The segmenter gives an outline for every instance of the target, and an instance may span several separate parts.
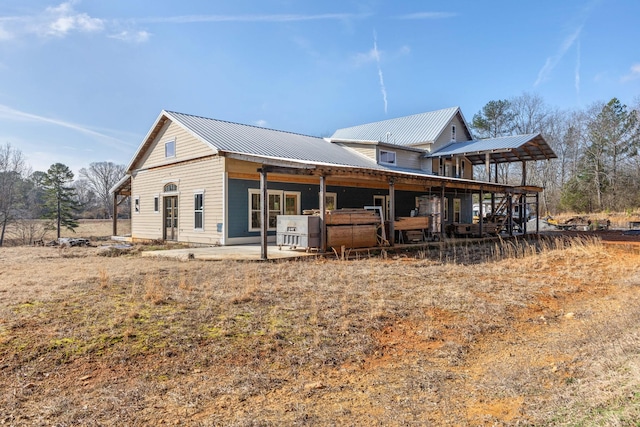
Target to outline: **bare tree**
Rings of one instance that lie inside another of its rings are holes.
[[[99,217],[98,211],[102,212],[103,208],[100,202],[97,198],[92,186],[87,179],[81,178],[74,181],[72,185],[75,191],[76,201],[80,210],[81,217],[88,218],[95,218]]]
[[[18,203],[20,203],[19,186],[28,171],[28,167],[21,151],[7,143],[0,147],[0,246],[3,245],[7,226],[14,218]]]
[[[88,181],[89,185],[99,200],[100,201],[102,213],[104,218],[110,218],[113,211],[113,201],[109,190],[125,175],[125,165],[117,165],[111,162],[95,162],[90,164],[89,168],[84,168],[80,169],[80,176]]]
[[[531,94],[526,92],[521,95],[510,100],[510,108],[512,115],[512,123],[515,134],[529,134],[539,132],[545,132],[549,118],[552,113],[551,109],[539,95]]]

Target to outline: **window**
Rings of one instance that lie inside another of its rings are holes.
[[[169,183],[164,186],[164,192],[166,193],[177,192],[177,185],[174,183]]]
[[[452,125],[451,130],[451,141],[454,142],[456,141],[456,126],[454,125]]]
[[[261,220],[260,217],[260,192],[256,190],[249,190],[249,199],[250,215],[250,219],[249,230],[255,231],[260,229]]]
[[[300,213],[300,192],[286,192],[279,190],[268,190],[268,230],[275,230],[277,226],[277,216],[282,214],[295,215]],[[249,189],[249,231],[260,231],[261,226],[260,207],[260,190],[256,189]]]
[[[159,196],[157,195],[155,196],[154,197],[154,211],[155,213],[159,213]]]
[[[325,193],[325,210],[333,210],[337,209],[337,193]]]
[[[285,192],[284,195],[285,199],[284,214],[287,215],[296,215],[300,213],[299,199],[299,193],[295,193]]]
[[[203,230],[204,226],[203,217],[203,208],[204,194],[201,192],[194,194],[194,228],[198,230]]]
[[[465,178],[465,160],[462,160],[461,163],[461,178]]]
[[[140,212],[140,197],[138,196],[136,196],[134,200],[134,213],[139,214]]]
[[[443,198],[444,216],[443,220],[446,221],[450,220],[449,219],[449,211],[448,198],[446,197],[444,198]]]
[[[277,215],[281,214],[282,210],[282,193],[272,193],[268,195],[268,229],[275,229],[277,225]]]
[[[379,162],[384,164],[395,165],[396,163],[396,153],[391,151],[380,150],[379,155]]]
[[[454,198],[453,203],[453,211],[454,215],[453,220],[454,222],[459,223],[461,219],[461,199],[459,198]]]
[[[173,140],[165,142],[165,158],[170,158],[175,157],[176,154],[175,149],[175,140]]]

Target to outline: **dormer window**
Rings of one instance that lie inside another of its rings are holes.
[[[455,142],[456,140],[456,126],[454,125],[452,125],[451,130],[451,142]]]
[[[396,153],[392,151],[379,150],[379,162],[382,164],[392,165],[396,165]]]

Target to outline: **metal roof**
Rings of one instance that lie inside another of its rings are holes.
[[[349,166],[379,169],[375,161],[322,138],[275,130],[254,126],[207,118],[169,111],[163,112],[173,121],[179,124],[198,138],[212,146],[216,151],[221,152],[243,154],[273,159],[289,160],[302,163]]]
[[[493,163],[500,163],[520,161],[527,161],[544,160],[556,158],[558,157],[539,132],[535,134],[531,134],[493,138],[463,142],[452,143],[435,152],[426,155],[426,157],[434,158],[457,156],[464,156],[474,165],[484,164],[486,160],[486,156],[488,153]]]
[[[375,141],[392,143],[396,145],[407,146],[433,142],[438,138],[455,115],[460,114],[462,122],[466,124],[458,106],[450,108],[387,120],[340,129],[332,135],[331,140],[350,141]]]

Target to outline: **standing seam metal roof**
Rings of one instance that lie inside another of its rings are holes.
[[[338,145],[321,138],[224,121],[169,111],[164,112],[172,120],[180,124],[197,137],[208,143],[215,149],[219,151],[306,162],[313,164],[323,164],[349,166],[375,169],[379,168],[376,162]]]
[[[387,120],[346,128],[339,129],[331,137],[332,140],[374,141],[387,142],[387,134],[389,134],[388,142],[394,144],[403,146],[435,141],[442,132],[444,128],[459,111],[459,107],[452,107],[450,108]]]
[[[534,134],[528,134],[452,143],[435,152],[429,154],[425,157],[446,157],[460,155],[467,157],[473,164],[481,164],[485,162],[485,155],[489,154],[494,162],[503,162],[541,160],[557,158],[557,156],[541,135],[539,132]]]

